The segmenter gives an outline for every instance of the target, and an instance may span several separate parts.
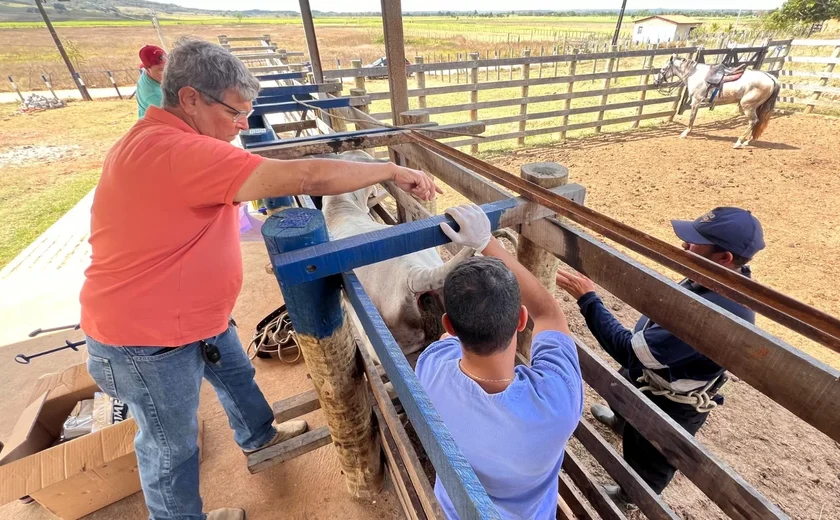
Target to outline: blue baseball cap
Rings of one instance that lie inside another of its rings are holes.
[[[718,207],[693,221],[671,220],[676,235],[685,242],[700,245],[716,245],[736,255],[750,259],[759,251],[765,248],[765,244],[762,227],[758,219],[746,210],[733,207]]]

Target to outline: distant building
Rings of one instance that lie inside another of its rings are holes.
[[[634,21],[632,41],[635,43],[652,43],[687,40],[691,38],[692,31],[702,24],[701,21],[682,15],[655,15]]]

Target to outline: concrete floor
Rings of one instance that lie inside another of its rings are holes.
[[[249,520],[272,519],[336,519],[399,518],[403,516],[390,482],[376,500],[359,500],[351,498],[346,491],[334,450],[327,446],[256,475],[248,474],[245,458],[233,440],[225,415],[211,387],[206,383],[202,389],[200,411],[204,420],[204,460],[201,466],[201,493],[207,510],[223,507],[241,507],[247,509]],[[19,365],[12,360],[17,353],[30,353],[59,345],[66,339],[80,338],[80,331],[44,335],[25,342],[0,347],[0,391],[5,397],[0,403],[0,438],[6,440],[31,391],[35,380],[42,374],[59,371],[84,359],[84,352],[65,351],[33,360],[30,365]],[[247,345],[257,323],[283,302],[276,280],[263,269],[269,259],[258,233],[250,232],[243,239],[244,285],[234,311],[243,344]],[[286,365],[277,360],[255,360],[257,380],[270,403],[311,388],[304,363]],[[88,519],[145,519],[148,515],[140,492],[89,515]],[[16,502],[0,507],[0,519],[39,520],[55,518],[36,503],[26,506]],[[305,417],[313,428],[325,425],[321,411],[316,411]],[[75,296],[63,294],[64,301],[72,301]]]

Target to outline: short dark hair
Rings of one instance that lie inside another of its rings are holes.
[[[521,304],[520,288],[515,276],[499,259],[487,257],[474,257],[464,262],[451,271],[445,281],[443,292],[445,311],[457,336],[466,350],[481,355],[488,355],[504,350],[509,344],[516,332]]]
[[[723,247],[717,245],[717,244],[713,244],[713,253],[717,253],[728,252],[733,255],[733,264],[740,267],[747,265],[752,259],[735,254]]]

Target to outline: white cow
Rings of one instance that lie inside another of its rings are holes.
[[[443,331],[440,319],[443,313],[441,292],[447,274],[458,264],[473,255],[473,249],[464,248],[445,264],[435,249],[431,248],[354,269],[357,276],[405,355],[415,353],[439,338]],[[370,207],[380,200],[375,187],[369,187],[346,194],[322,197],[322,208],[330,235],[333,240],[383,229],[390,226],[374,221],[370,215]],[[354,152],[341,154],[341,159],[369,161],[371,157],[363,152]],[[369,348],[374,359],[379,360],[373,350]]]

